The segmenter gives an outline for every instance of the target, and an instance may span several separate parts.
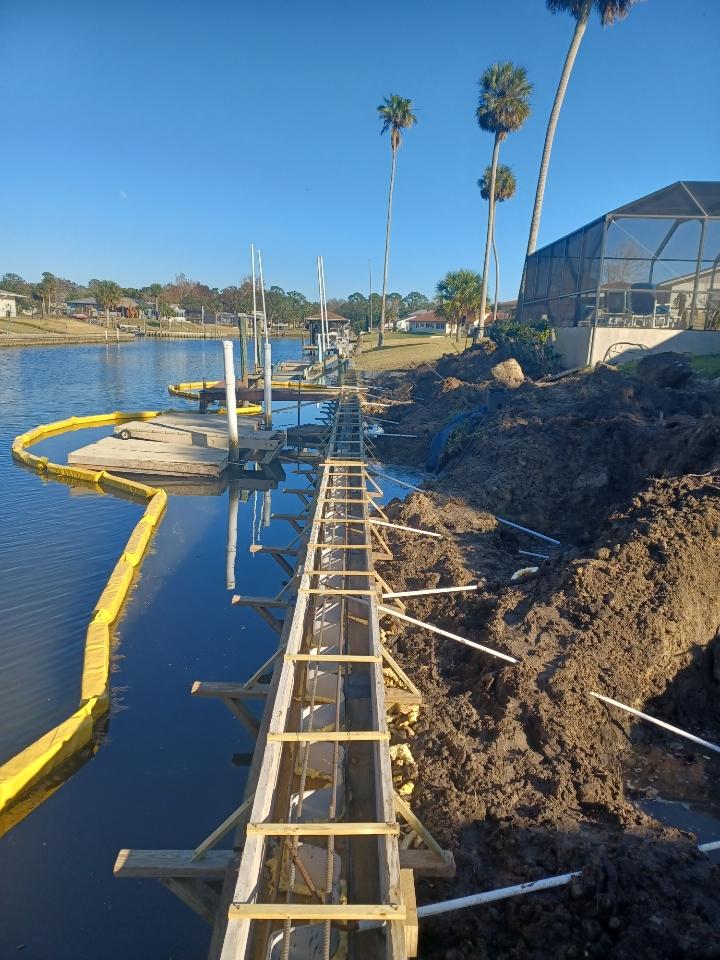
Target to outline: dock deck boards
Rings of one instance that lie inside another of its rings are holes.
[[[228,466],[227,450],[206,447],[197,447],[186,444],[159,443],[148,440],[124,440],[113,437],[107,437],[72,452],[68,456],[68,464],[99,469],[112,469],[124,473],[138,473],[156,475],[206,477],[218,477]]]
[[[227,422],[226,417],[196,414],[164,414],[152,420],[123,422],[117,426],[113,437],[107,437],[72,452],[68,457],[69,465],[115,470],[119,472],[155,476],[209,478],[218,479],[228,466],[228,447]],[[283,431],[257,429],[257,421],[242,422],[242,417],[238,425],[240,449],[240,462],[251,460],[266,466],[280,453],[285,444],[286,436]]]

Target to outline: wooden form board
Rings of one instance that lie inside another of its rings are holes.
[[[162,444],[144,440],[124,440],[108,437],[74,451],[68,455],[68,463],[73,466],[82,466],[101,470],[110,469],[118,472],[176,476],[205,477],[219,477],[228,466],[227,452],[221,449],[197,447],[180,444]]]

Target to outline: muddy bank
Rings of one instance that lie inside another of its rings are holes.
[[[720,870],[696,850],[696,837],[661,825],[638,808],[623,767],[634,752],[649,747],[681,757],[691,782],[717,778],[720,759],[602,705],[588,695],[594,690],[647,711],[715,742],[720,742],[720,659],[717,637],[720,626],[720,484],[717,477],[690,477],[718,464],[717,401],[714,390],[691,386],[681,391],[646,387],[611,370],[546,386],[525,383],[467,444],[464,458],[448,466],[428,495],[416,494],[387,508],[392,520],[445,533],[441,540],[397,534],[391,538],[394,558],[379,568],[394,590],[479,582],[478,592],[408,600],[408,613],[518,658],[516,667],[386,617],[387,643],[421,689],[426,703],[410,746],[418,769],[412,805],[441,842],[455,851],[458,873],[455,880],[420,883],[419,902],[430,902],[580,869],[583,876],[569,887],[422,921],[421,956],[498,958],[583,957],[720,957]],[[559,536],[565,543],[561,557],[542,564],[536,576],[512,585],[509,575],[528,562],[517,549],[538,550],[538,542],[497,525],[495,512]],[[479,385],[458,387],[464,397]]]
[[[720,951],[720,871],[696,851],[694,838],[664,827],[640,812],[626,792],[620,763],[636,727],[624,714],[611,713],[588,696],[592,689],[633,705],[657,699],[655,713],[673,722],[672,682],[715,637],[720,621],[720,490],[698,480],[654,483],[613,519],[613,536],[599,539],[587,556],[546,564],[536,578],[519,586],[501,586],[511,568],[518,566],[514,539],[483,514],[473,519],[466,507],[419,495],[392,506],[390,514],[402,522],[428,526],[446,533],[448,539],[418,542],[398,535],[392,543],[396,558],[380,568],[395,589],[482,581],[479,593],[414,599],[408,612],[520,659],[516,667],[388,620],[388,642],[422,691],[426,702],[411,748],[419,771],[412,805],[442,843],[456,851],[457,880],[422,884],[421,899],[432,901],[582,868],[583,876],[569,891],[552,891],[423,923],[423,956],[502,957],[633,957],[717,956]],[[691,716],[693,731],[720,740],[720,728],[708,715],[709,730]],[[477,534],[474,554],[453,541]],[[716,696],[718,682],[710,670],[705,682]],[[663,735],[643,729],[643,735],[667,743]],[[700,754],[687,750],[688,763],[700,762]]]

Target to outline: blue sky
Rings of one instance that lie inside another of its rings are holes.
[[[314,256],[324,253],[329,297],[367,289],[368,258],[379,290],[390,152],[374,108],[392,92],[412,98],[419,122],[407,135],[398,162],[389,289],[431,291],[447,269],[482,267],[486,210],[475,185],[489,160],[492,142],[476,125],[477,81],[486,65],[507,58],[525,66],[535,86],[531,119],[502,147],[501,160],[515,168],[518,195],[499,209],[497,232],[501,261],[501,295],[516,296],[546,121],[573,26],[569,17],[548,15],[543,0],[271,0],[255,4],[244,0],[95,0],[1,0],[0,31],[5,39],[0,83],[5,131],[0,157],[0,268],[36,280],[44,269],[84,282],[95,276],[134,286],[169,281],[178,271],[216,287],[238,282],[249,270],[249,245],[252,240],[263,250],[266,283],[315,295]],[[718,179],[720,154],[716,68],[720,17],[719,0],[646,0],[621,25],[603,30],[594,19],[582,46],[556,137],[540,239],[543,244],[613,207],[679,179]]]

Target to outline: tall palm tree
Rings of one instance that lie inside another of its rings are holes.
[[[456,325],[456,341],[460,336],[460,326],[467,327],[468,319],[477,314],[480,306],[482,285],[482,279],[476,272],[465,269],[448,272],[436,285],[437,301],[436,312],[452,323]]]
[[[496,172],[495,195],[496,202],[503,202],[514,197],[516,190],[516,179],[511,167],[499,163]],[[493,322],[497,322],[497,315],[499,292],[499,260],[497,250],[495,233],[493,230],[493,239],[492,246],[495,268],[495,291],[493,311]],[[482,177],[477,182],[482,198],[487,201],[490,195],[491,168],[487,167]]]
[[[539,230],[547,176],[556,128],[571,74],[593,8],[598,14],[603,26],[608,26],[623,19],[628,15],[633,4],[641,0],[545,0],[547,9],[552,13],[569,13],[575,20],[575,26],[555,96],[548,123],[537,185],[527,250],[529,256],[536,248]]]
[[[381,133],[390,132],[391,155],[392,154],[386,229],[384,265],[380,321],[378,336],[378,348],[383,346],[384,338],[386,303],[386,296],[393,197],[397,152],[402,141],[401,131],[412,127],[416,123],[416,118],[412,111],[412,100],[395,95],[385,98],[377,109],[383,123]]]
[[[518,130],[529,116],[532,85],[528,80],[525,68],[517,66],[510,62],[500,62],[487,68],[480,79],[480,94],[476,117],[481,129],[494,135],[489,188],[489,208],[480,311],[480,326],[484,327],[490,251],[494,237],[495,197],[495,186],[500,144],[509,134]]]

